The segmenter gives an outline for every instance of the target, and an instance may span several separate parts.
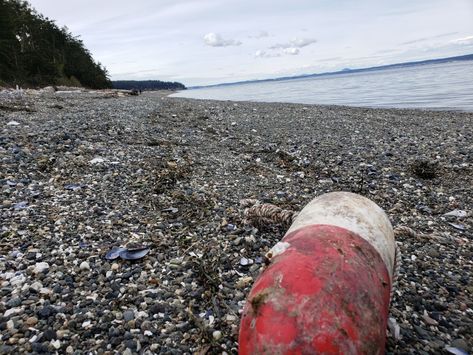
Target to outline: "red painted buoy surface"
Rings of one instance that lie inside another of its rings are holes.
[[[392,227],[386,215],[376,204],[359,195],[343,192],[324,194],[310,202],[300,213],[282,240],[274,246],[268,254],[271,262],[253,285],[243,311],[239,337],[239,354],[380,354],[384,352],[390,292],[395,254],[395,245]]]

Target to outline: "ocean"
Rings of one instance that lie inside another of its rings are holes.
[[[305,78],[263,82],[237,84],[191,89],[176,93],[170,96],[204,99],[269,102],[284,102],[310,104],[339,105],[364,107],[391,108],[413,108],[439,110],[473,111],[473,61],[453,61],[453,62],[417,65],[405,67],[387,68],[361,72],[336,74]]]

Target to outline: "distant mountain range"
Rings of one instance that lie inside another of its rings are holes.
[[[210,85],[189,87],[189,89],[206,88],[210,87],[225,86],[239,84],[252,83],[267,82],[289,80],[314,77],[337,75],[351,73],[364,72],[388,69],[406,67],[421,65],[444,63],[454,61],[464,61],[473,60],[473,53],[468,55],[456,56],[452,57],[433,59],[418,61],[406,62],[386,65],[364,68],[356,69],[344,68],[343,70],[332,72],[305,74],[294,76],[281,77],[269,79],[262,79],[242,81]]]

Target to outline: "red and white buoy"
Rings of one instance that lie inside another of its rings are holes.
[[[393,229],[384,211],[367,198],[347,192],[332,192],[314,199],[301,211],[282,240],[275,245],[267,255],[271,262],[255,282],[244,307],[239,334],[239,354],[384,354],[386,331],[395,256],[395,245]]]

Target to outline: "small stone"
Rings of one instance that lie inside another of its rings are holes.
[[[119,264],[117,263],[113,263],[111,266],[111,270],[113,271],[117,271],[119,268]]]
[[[137,319],[141,318],[145,318],[145,319],[149,317],[148,313],[143,311],[139,311],[136,316]]]
[[[53,340],[50,342],[54,349],[56,349],[56,350],[60,349],[61,345],[61,344],[60,340]]]
[[[23,309],[18,307],[16,308],[11,308],[5,311],[4,316],[5,317],[7,318],[15,314],[19,314],[23,313]]]
[[[16,297],[13,298],[7,301],[6,305],[11,308],[17,307],[21,305],[22,301],[20,298]]]
[[[15,329],[15,324],[13,320],[9,320],[6,325],[7,325],[7,329],[11,330]]]
[[[69,345],[66,349],[66,353],[68,354],[72,354],[74,351],[73,347]]]
[[[38,322],[38,318],[34,317],[30,317],[26,319],[25,323],[30,327],[31,327],[35,326]]]
[[[151,345],[150,348],[151,351],[156,351],[159,347],[159,345],[155,343]]]
[[[119,311],[115,311],[117,312],[114,312],[115,317],[118,321],[119,320],[123,319],[123,313]]]
[[[414,325],[414,328],[418,335],[422,337],[422,338],[426,338],[428,337],[428,333],[421,327],[416,325]]]
[[[122,354],[125,355],[132,355],[133,354],[131,350],[128,348],[126,349],[125,350]]]
[[[51,306],[45,306],[38,310],[37,314],[38,314],[40,318],[44,319],[49,317],[52,315],[57,313],[56,309]]]
[[[247,266],[252,265],[254,261],[251,259],[247,259],[249,258],[242,257],[240,260],[240,265],[245,266]]]
[[[127,310],[123,313],[123,317],[126,322],[128,322],[134,319],[134,311],[132,310]]]
[[[36,274],[41,273],[49,269],[49,264],[46,262],[38,262],[40,263],[36,263],[34,268],[33,271]]]
[[[37,281],[35,282],[34,282],[30,285],[30,289],[34,290],[35,292],[39,292],[40,290],[43,286],[41,282]]]
[[[231,323],[237,320],[237,317],[233,315],[229,314],[227,314],[226,319],[227,322]]]
[[[57,338],[56,332],[52,329],[46,329],[48,330],[44,331],[42,339],[49,341]]]
[[[87,261],[83,261],[80,265],[80,267],[79,265],[80,270],[90,270],[90,266],[88,262]]]
[[[57,335],[57,339],[61,340],[62,339],[67,335],[68,331],[62,330],[57,330],[56,335]]]
[[[237,246],[241,244],[242,238],[243,237],[237,237],[233,242],[233,244]]]
[[[425,309],[422,317],[425,323],[429,325],[434,325],[432,326],[438,325],[438,322],[430,317]]]
[[[212,333],[213,339],[217,341],[221,339],[222,337],[222,332],[218,330],[217,330]]]
[[[102,158],[100,157],[97,157],[93,158],[91,161],[90,159],[90,164],[99,164],[104,162],[106,161]]]
[[[11,285],[14,286],[21,286],[25,281],[26,283],[26,277],[22,274],[18,275],[13,277],[9,280]]]
[[[39,291],[40,294],[43,295],[47,295],[52,294],[52,290],[48,288],[42,287]]]
[[[34,353],[49,353],[49,350],[47,346],[41,343],[39,343],[35,342],[31,344],[31,347]]]

